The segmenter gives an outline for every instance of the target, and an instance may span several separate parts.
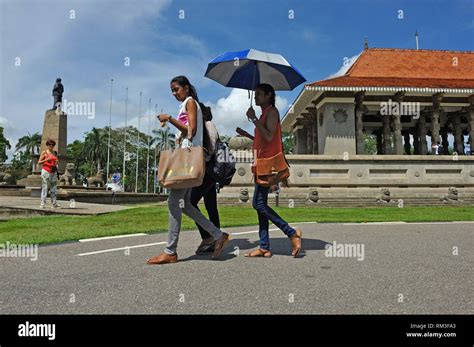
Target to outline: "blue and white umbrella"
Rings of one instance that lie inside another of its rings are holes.
[[[264,52],[253,49],[240,51],[223,53],[209,63],[205,76],[227,87],[244,89],[253,91],[258,84],[265,83],[272,85],[275,90],[292,90],[297,86],[306,81],[302,74],[282,56],[278,54]]]

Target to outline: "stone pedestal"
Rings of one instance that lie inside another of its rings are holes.
[[[46,146],[46,141],[49,139],[55,140],[56,144],[55,149],[58,153],[59,161],[58,165],[60,174],[64,172],[66,166],[67,156],[67,114],[61,111],[49,110],[45,112],[45,117],[41,144],[40,153],[48,148]]]
[[[40,153],[47,149],[46,146],[46,142],[49,138],[53,140],[57,143],[54,149],[58,152],[59,164],[58,162],[59,173],[63,173],[66,167],[67,155],[67,114],[59,110],[47,110],[45,114]],[[41,171],[41,165],[36,164],[32,174],[23,179],[17,181],[17,185],[23,185],[26,187],[41,187],[41,179],[40,175]],[[37,157],[35,161],[39,159]]]

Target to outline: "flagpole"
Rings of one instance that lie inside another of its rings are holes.
[[[113,81],[115,80],[111,79],[111,85],[110,100],[109,115],[108,144],[107,159],[106,178],[106,183],[107,183],[109,176],[110,156],[110,152],[111,132],[111,123],[112,107],[112,103]],[[105,184],[105,188],[107,191],[107,184]]]
[[[157,161],[156,144],[155,142],[154,155],[154,186],[153,193],[156,194],[156,189],[157,171]],[[155,121],[154,128],[156,131],[157,127],[157,104],[155,104],[155,116],[154,114]]]
[[[149,164],[150,144],[150,133],[151,115],[150,117],[151,111],[151,98],[149,98],[148,117],[148,121],[147,146],[147,157],[146,180],[146,193],[148,193],[149,181]]]
[[[138,123],[137,140],[137,144],[136,157],[137,155],[136,162],[136,170],[135,189],[135,193],[139,192],[138,191],[138,174],[139,160],[139,156],[140,136],[140,118],[141,112],[142,96],[142,92],[139,93],[140,97],[139,108]]]
[[[122,185],[125,192],[125,180],[126,160],[126,148],[127,128],[127,123],[128,103],[128,87],[126,87],[126,91],[125,108],[125,118],[124,137],[124,144],[123,161],[122,180]]]

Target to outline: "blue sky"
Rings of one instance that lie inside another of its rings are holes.
[[[169,80],[176,75],[186,74],[197,88],[200,99],[213,107],[216,124],[221,133],[232,135],[236,125],[250,129],[244,115],[249,102],[245,91],[231,90],[203,77],[208,61],[223,52],[250,48],[279,53],[298,68],[309,82],[323,79],[339,70],[345,57],[350,58],[360,53],[366,36],[371,47],[415,48],[414,32],[418,30],[422,49],[474,50],[474,0],[443,1],[413,0],[404,1],[358,0],[313,1],[309,0],[219,0],[155,0],[141,1],[106,0],[102,1],[0,0],[1,41],[0,120],[12,145],[24,134],[42,131],[44,111],[52,106],[51,88],[56,77],[62,77],[65,87],[64,97],[69,101],[95,102],[96,118],[90,119],[83,115],[69,116],[68,121],[68,142],[82,138],[84,131],[108,125],[109,113],[110,79],[114,77],[114,99],[112,111],[112,127],[124,126],[125,86],[129,87],[129,106],[128,123],[138,126],[138,92],[143,91],[141,130],[146,131],[148,99],[168,113],[175,114],[179,105],[169,92]],[[280,92],[277,104],[282,115],[302,88],[298,87],[293,92]],[[21,66],[14,65],[16,57],[21,58]],[[127,56],[130,60],[130,67],[123,64]],[[294,11],[294,19],[289,18],[290,10]],[[403,19],[399,19],[399,10],[403,10]],[[71,18],[72,9],[76,18]]]

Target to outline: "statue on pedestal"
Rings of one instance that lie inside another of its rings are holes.
[[[62,101],[62,97],[64,90],[63,84],[61,82],[61,78],[57,78],[56,81],[56,82],[53,87],[52,94],[54,98],[54,102],[52,110],[56,110],[57,108],[61,108]]]

